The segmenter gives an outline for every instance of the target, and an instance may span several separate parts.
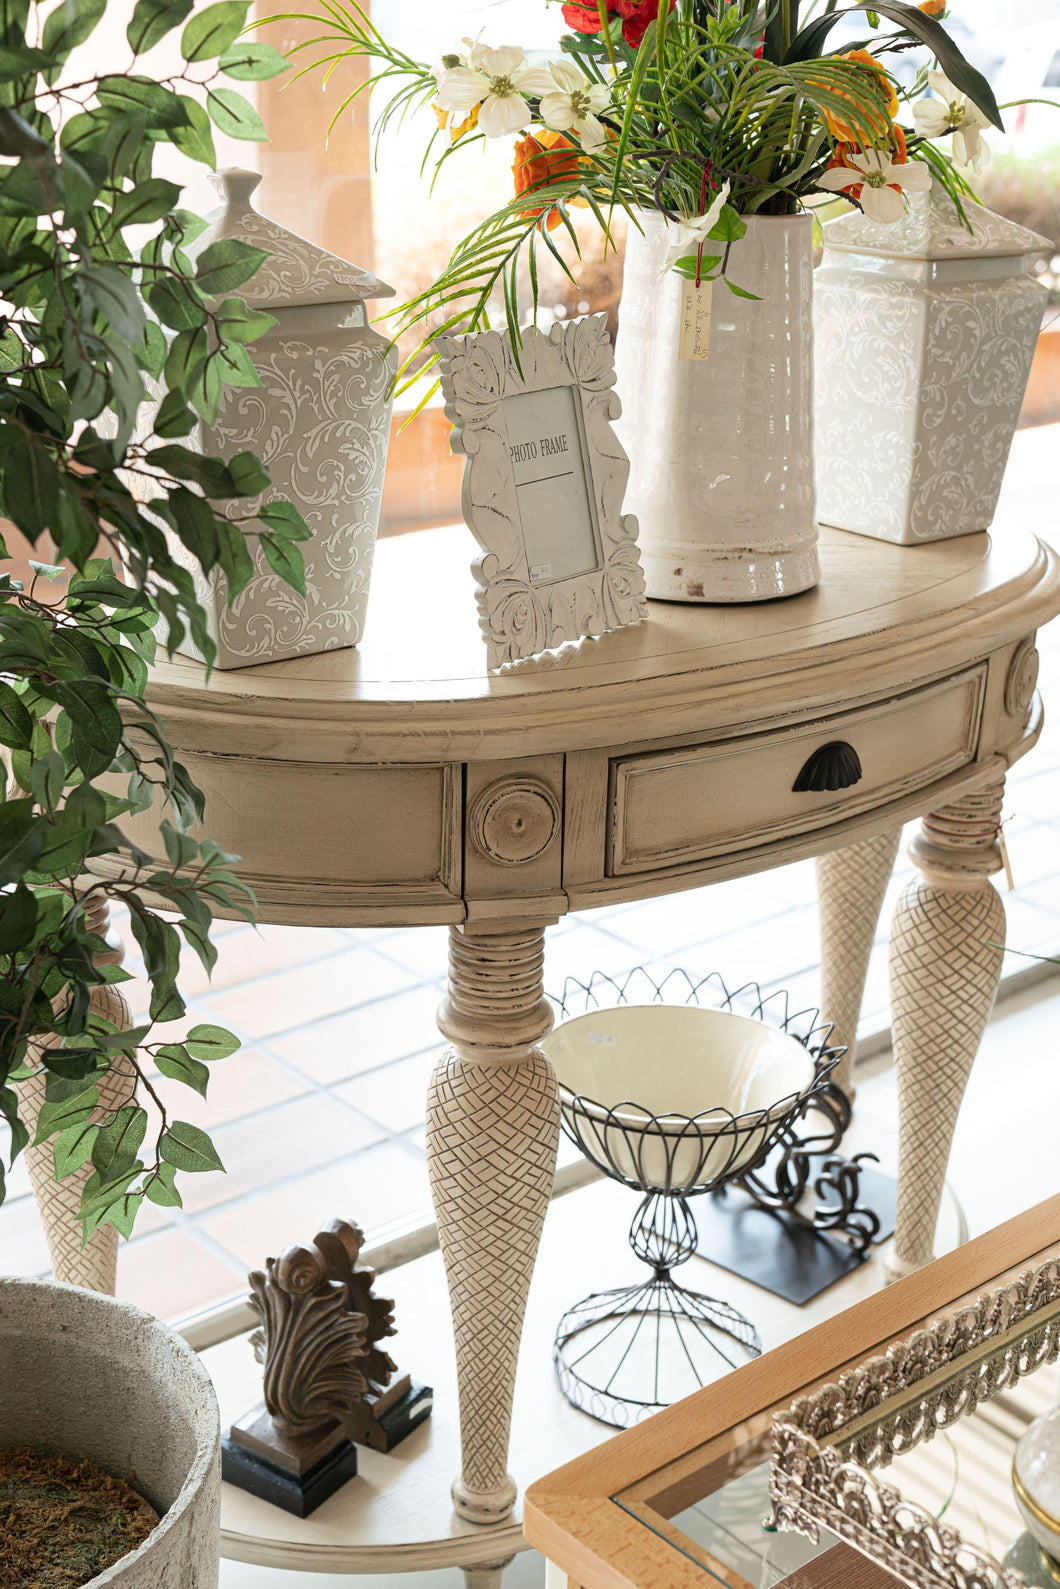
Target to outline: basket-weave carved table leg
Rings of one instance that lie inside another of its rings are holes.
[[[530,1279],[553,1183],[559,1131],[558,1091],[550,1064],[536,1045],[552,1026],[552,1011],[543,995],[544,927],[520,925],[491,931],[451,927],[449,992],[439,1012],[439,1028],[454,1046],[440,1058],[428,1095],[427,1146],[431,1183],[453,1317],[460,1403],[462,1470],[453,1487],[454,1507],[466,1520],[488,1524],[509,1516],[517,1489],[506,1467],[517,1358]]]
[[[896,858],[902,830],[900,826],[816,859],[822,967],[821,1013],[833,1025],[832,1042],[847,1049],[833,1073],[833,1079],[852,1102],[856,1092],[853,1075],[856,1060],[857,1034],[866,978],[879,915]]]
[[[1005,917],[1003,904],[989,877],[1003,866],[998,839],[1004,780],[995,780],[926,818],[909,851],[922,876],[908,885],[897,906],[890,940],[892,1025],[899,1098],[899,1175],[896,1236],[887,1271],[895,1279],[930,1261],[945,1172],[962,1097],[997,988],[1003,956]]]
[[[82,1248],[82,1228],[78,1215],[83,1188],[93,1171],[91,1160],[58,1183],[55,1178],[52,1143],[25,1149],[29,1175],[44,1229],[56,1280],[109,1294],[115,1292],[118,1234],[112,1225],[96,1231]],[[136,1077],[127,1061],[118,1060],[99,1084],[100,1105],[92,1118],[99,1119],[129,1102],[135,1094]],[[101,986],[92,990],[89,1003],[97,1012],[124,1029],[132,1025],[131,1016],[125,1000],[117,987]],[[32,1138],[45,1096],[45,1076],[39,1075],[17,1085],[22,1116]],[[110,914],[105,898],[92,899],[87,907],[89,929],[105,938]],[[98,958],[104,963],[118,963],[123,955],[120,942]]]

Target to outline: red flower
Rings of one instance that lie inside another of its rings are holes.
[[[608,14],[622,17],[622,34],[626,44],[633,48],[639,46],[649,25],[658,15],[658,0],[605,0],[605,8]],[[561,7],[563,17],[568,27],[577,32],[594,35],[602,31],[600,12],[596,5],[583,3],[578,0],[570,0]],[[669,0],[668,8],[671,12],[677,0]]]

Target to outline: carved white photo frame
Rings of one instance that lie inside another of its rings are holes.
[[[517,360],[507,334],[493,331],[437,339],[445,411],[453,426],[452,448],[466,457],[462,491],[462,514],[483,552],[473,565],[481,624],[488,650],[488,665],[495,668],[587,636],[595,636],[639,621],[647,615],[635,517],[621,512],[630,464],[611,427],[621,410],[614,388],[614,354],[603,314],[554,325],[548,334],[531,327],[523,332]],[[549,581],[532,578],[504,407],[506,399],[529,393],[545,393],[562,388],[571,390],[596,541],[596,567]]]

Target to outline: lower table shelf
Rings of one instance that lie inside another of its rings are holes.
[[[298,1519],[228,1484],[222,1486],[222,1554],[255,1565],[328,1573],[377,1573],[497,1564],[525,1547],[518,1508],[507,1523],[485,1527],[465,1523],[452,1511],[449,1489],[459,1467],[459,1424],[449,1308],[440,1254],[434,1253],[385,1275],[379,1289],[395,1298],[398,1333],[389,1349],[402,1370],[435,1387],[434,1415],[389,1454],[358,1449],[358,1474],[307,1519]],[[638,1265],[627,1243],[627,1228],[638,1196],[610,1182],[600,1182],[556,1200],[550,1207],[530,1298],[516,1390],[510,1465],[521,1492],[536,1478],[609,1438],[615,1430],[571,1409],[555,1384],[551,1362],[552,1338],[562,1312],[587,1291],[635,1279]],[[882,1249],[873,1249],[873,1257],[805,1306],[797,1307],[696,1257],[694,1283],[728,1299],[755,1322],[767,1351],[875,1290],[883,1283]],[[261,1373],[245,1334],[202,1353],[218,1391],[224,1427],[261,1398]],[[950,1195],[943,1202],[936,1252],[949,1251],[960,1239],[963,1220]]]

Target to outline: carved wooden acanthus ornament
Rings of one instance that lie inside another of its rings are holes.
[[[264,1364],[264,1404],[276,1427],[285,1434],[303,1432],[329,1419],[344,1420],[369,1390],[370,1315],[355,1308],[355,1298],[370,1299],[370,1290],[355,1286],[353,1266],[364,1240],[361,1230],[338,1219],[320,1232],[310,1246],[290,1246],[279,1259],[268,1258],[265,1272],[255,1271],[248,1277],[253,1292],[248,1300],[263,1322],[252,1338],[256,1359]],[[374,1339],[381,1333],[378,1302],[373,1311]]]

